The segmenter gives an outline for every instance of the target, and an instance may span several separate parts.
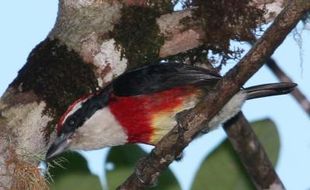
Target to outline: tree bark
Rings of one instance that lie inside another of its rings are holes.
[[[48,146],[55,137],[53,129],[57,120],[71,102],[80,96],[103,87],[115,77],[124,72],[128,67],[128,60],[121,55],[121,51],[115,47],[115,40],[110,34],[121,17],[122,7],[130,5],[145,4],[141,1],[112,1],[60,0],[57,21],[47,38],[36,47],[29,56],[26,64],[1,98],[0,103],[0,189],[46,189],[47,187],[37,167],[38,162],[43,159]],[[159,56],[163,57],[176,54],[199,46],[205,37],[201,25],[193,20],[191,21],[196,24],[191,27],[184,26],[180,21],[185,18],[191,18],[192,11],[188,10],[162,15],[156,19],[161,32],[164,36],[165,40],[159,51]],[[285,1],[279,0],[266,5],[272,5],[266,17],[273,18],[282,8]],[[256,6],[262,7],[261,1],[255,0]],[[236,85],[239,86],[241,82],[237,81]]]
[[[118,189],[144,189],[151,186],[157,179],[160,174],[160,172],[167,168],[189,143],[206,125],[235,93],[239,91],[240,87],[261,67],[266,59],[270,57],[275,50],[277,46],[281,44],[287,35],[302,17],[306,11],[310,9],[310,3],[306,1],[290,1],[286,8],[279,15],[274,22],[252,48],[237,65],[226,74],[223,79],[216,86],[215,91],[209,94],[193,109],[184,116],[182,117],[177,126],[162,139],[156,146],[149,155],[139,162],[135,171]],[[207,109],[211,107],[213,109]]]
[[[240,113],[230,120],[224,124],[224,129],[234,149],[237,153],[243,164],[248,174],[251,178],[254,185],[258,190],[274,189],[281,190],[286,189],[274,169],[272,164],[267,155],[264,149],[251,127],[251,126],[241,111]]]

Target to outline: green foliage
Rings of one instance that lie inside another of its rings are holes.
[[[101,186],[98,177],[91,174],[87,166],[87,162],[80,154],[76,153],[65,153],[61,160],[66,160],[59,164],[53,164],[53,167],[49,167],[49,173],[52,178],[50,185],[50,190],[66,190],[70,189],[81,190],[101,190]],[[123,145],[125,146],[113,147],[109,153],[106,165],[109,166],[113,165],[113,169],[107,169],[106,173],[108,185],[110,190],[115,189],[134,171],[135,165],[140,158],[146,155],[146,154],[139,146],[135,145]],[[181,189],[173,173],[169,169],[160,176],[157,186],[152,189],[157,190],[163,189],[168,190],[177,190]]]
[[[220,190],[224,189],[235,190],[244,190],[255,189],[245,171],[237,155],[233,149],[229,141],[226,140],[217,148],[205,159],[196,175],[195,180],[193,184],[192,189],[205,189]],[[252,123],[253,128],[258,137],[260,141],[263,145],[267,153],[273,164],[275,164],[277,160],[279,153],[280,144],[279,137],[275,124],[271,120],[267,119]]]
[[[135,145],[124,145],[126,146],[113,147],[108,155],[107,164],[114,167],[109,171],[107,171],[107,178],[109,189],[114,189],[120,185],[134,170],[137,162],[140,158],[146,155],[146,154],[139,146]],[[181,189],[175,177],[171,171],[167,170],[168,171],[163,172],[159,179],[157,186],[151,189],[158,190],[177,190]]]
[[[50,190],[66,190],[70,189],[79,190],[89,190],[87,189],[96,190],[102,190],[101,186],[100,181],[98,177],[91,174],[87,166],[87,162],[80,154],[76,153],[66,153],[63,157],[64,162],[59,165],[55,165],[49,168],[49,173],[52,178],[50,185]],[[63,167],[59,166],[62,165]]]
[[[81,174],[75,174],[71,173],[66,175],[62,178],[58,179],[55,183],[51,185],[50,189],[53,190],[78,190],[102,190],[98,177],[92,175],[80,173]]]

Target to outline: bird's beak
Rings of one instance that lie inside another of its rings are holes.
[[[50,161],[58,155],[62,153],[67,150],[69,146],[71,141],[71,137],[73,134],[74,133],[69,133],[67,134],[63,134],[55,139],[54,143],[50,146],[46,154],[45,160],[48,161]]]

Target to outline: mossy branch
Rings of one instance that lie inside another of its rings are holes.
[[[195,135],[199,133],[201,130],[229,100],[251,76],[261,68],[265,60],[269,58],[275,50],[283,41],[288,34],[296,25],[306,11],[310,9],[309,3],[305,1],[295,0],[294,1],[290,1],[283,11],[279,15],[274,22],[252,48],[234,68],[230,70],[216,86],[215,91],[209,94],[193,109],[180,120],[177,126],[164,137],[156,146],[149,155],[141,160],[138,164],[135,171],[118,189],[143,189],[149,187],[154,184],[161,172],[168,167],[191,141]]]

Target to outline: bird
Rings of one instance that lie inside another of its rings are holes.
[[[177,124],[177,115],[192,108],[204,97],[213,90],[218,81],[222,78],[218,73],[213,70],[203,68],[183,63],[163,63],[151,64],[128,71],[122,74],[101,90],[83,96],[72,103],[60,118],[55,128],[57,136],[53,142],[49,147],[46,154],[46,161],[51,160],[67,150],[92,150],[121,145],[129,143],[141,143],[154,145]],[[297,84],[282,82],[261,85],[245,88],[241,88],[209,123],[209,128],[215,128],[235,115],[240,111],[245,100],[274,95],[279,95],[288,93],[292,91]]]

